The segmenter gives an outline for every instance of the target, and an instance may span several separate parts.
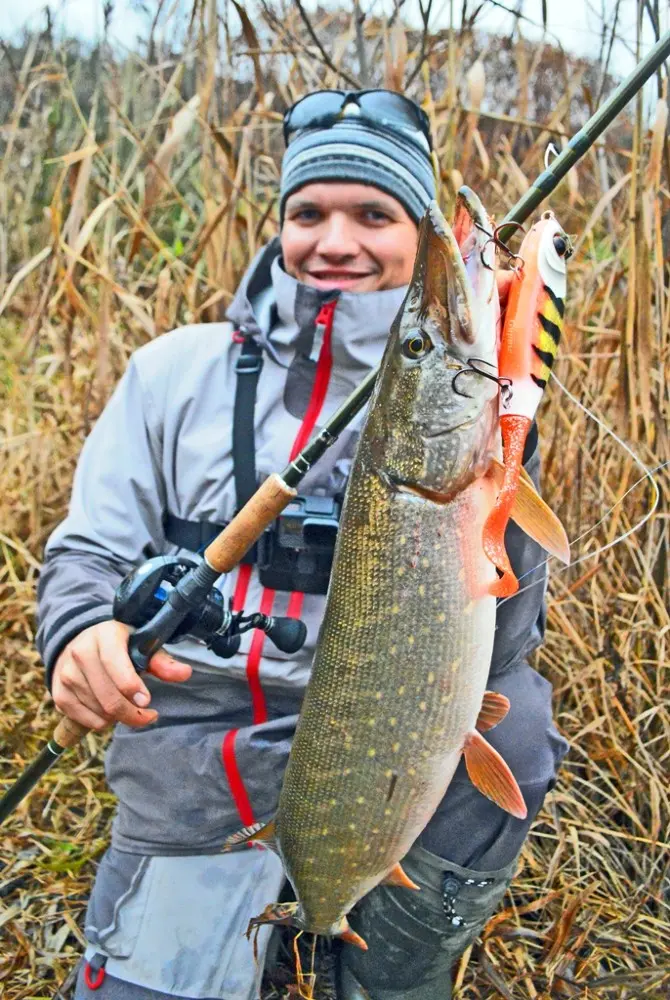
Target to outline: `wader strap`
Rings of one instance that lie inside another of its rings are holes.
[[[262,348],[251,335],[242,330],[234,334],[234,339],[242,344],[242,349],[235,365],[237,379],[233,413],[232,446],[233,469],[236,494],[236,510],[239,511],[257,490],[255,455],[255,442],[254,417],[258,382],[263,364]],[[256,546],[242,559],[243,564],[256,562]]]
[[[227,522],[222,524],[205,521],[191,521],[178,517],[168,512],[164,517],[163,524],[165,538],[172,544],[196,553],[200,552],[227,526]]]
[[[257,487],[256,479],[254,417],[258,381],[263,364],[262,347],[248,334],[239,334],[243,337],[241,352],[235,364],[235,371],[237,376],[234,406],[232,437],[232,451],[236,496],[236,510],[240,510],[256,491]]]

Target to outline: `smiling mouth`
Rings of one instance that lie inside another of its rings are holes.
[[[352,281],[361,279],[372,276],[373,272],[359,272],[324,270],[322,271],[315,271],[307,272],[309,276],[318,280],[333,281]]]

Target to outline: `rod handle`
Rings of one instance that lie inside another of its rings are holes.
[[[68,749],[76,746],[85,735],[89,732],[88,728],[73,720],[65,716],[63,716],[58,723],[54,731],[52,738],[55,743],[63,749]]]
[[[231,572],[266,529],[297,494],[296,490],[286,484],[279,474],[273,473],[262,484],[256,492],[223,530],[208,546],[204,552],[205,561],[220,574]]]

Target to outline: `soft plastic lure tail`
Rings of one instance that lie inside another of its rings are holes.
[[[517,491],[526,438],[555,360],[562,331],[566,288],[566,261],[572,253],[571,242],[551,211],[546,211],[524,239],[519,252],[524,264],[515,274],[511,284],[499,355],[499,379],[508,381],[510,390],[500,397],[500,420],[505,470],[504,481],[494,507],[484,526],[483,543],[486,555],[503,574],[492,588],[496,596],[505,597],[517,592],[518,583],[505,550],[504,535]]]

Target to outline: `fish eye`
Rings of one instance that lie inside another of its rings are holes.
[[[553,237],[553,241],[554,247],[559,257],[569,259],[573,252],[570,239],[563,233],[559,233]]]
[[[433,349],[433,344],[429,336],[422,330],[417,328],[409,331],[406,335],[401,345],[401,350],[404,356],[411,360],[419,360],[429,353]]]

